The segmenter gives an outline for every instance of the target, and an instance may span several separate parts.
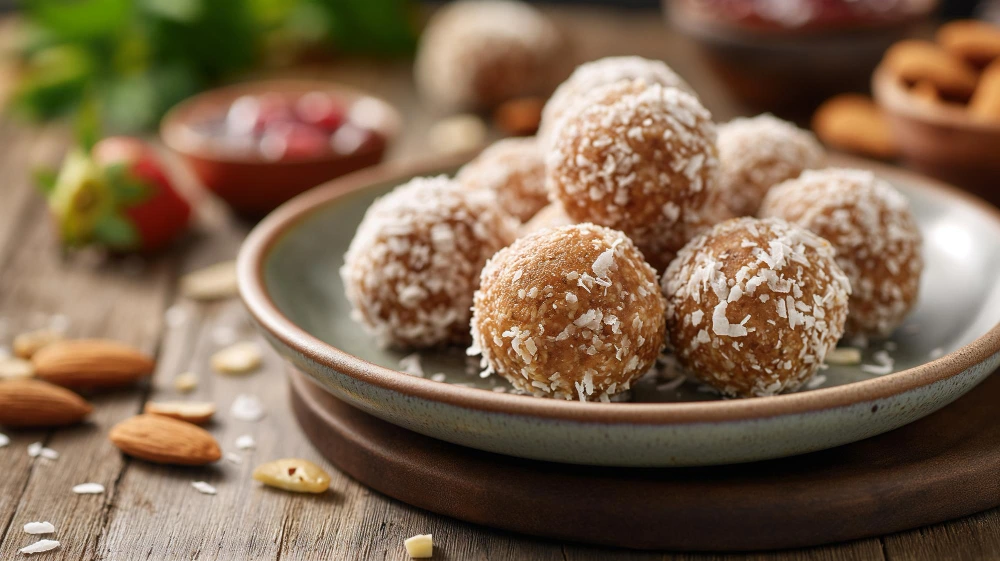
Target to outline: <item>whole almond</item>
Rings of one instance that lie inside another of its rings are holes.
[[[203,465],[217,461],[222,457],[220,447],[212,435],[200,427],[184,421],[158,415],[142,414],[123,421],[114,426],[109,433],[109,440],[125,454],[150,462],[173,465]]]
[[[67,425],[79,422],[92,411],[91,405],[76,393],[61,387],[42,381],[30,379],[21,379],[0,382],[0,425],[15,427],[50,427]]]
[[[148,414],[164,416],[196,424],[203,424],[210,421],[216,410],[215,404],[208,402],[147,402],[144,407],[144,412]]]
[[[37,352],[32,359],[37,377],[56,384],[72,388],[95,388],[116,387],[129,384],[151,373],[155,365],[153,359],[135,348],[119,342],[100,339],[81,339],[60,341],[49,344]]]

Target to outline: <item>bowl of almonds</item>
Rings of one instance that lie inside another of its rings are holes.
[[[939,30],[934,41],[908,40],[897,43],[887,51],[873,77],[872,87],[875,99],[885,115],[901,156],[913,166],[927,173],[978,191],[996,201],[997,197],[990,185],[1000,173],[1000,74],[1000,28],[983,22],[965,20],[948,23]]]

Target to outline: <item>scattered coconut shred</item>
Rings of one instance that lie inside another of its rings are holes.
[[[98,483],[84,483],[76,485],[72,489],[72,491],[77,494],[101,494],[105,492],[105,487]]]
[[[6,447],[10,442],[10,441],[9,437],[4,434],[0,433],[0,448]]]
[[[49,534],[55,532],[55,526],[50,522],[47,521],[43,522],[30,522],[25,524],[23,528],[24,532],[32,535]]]
[[[873,353],[872,358],[876,364],[862,364],[860,368],[863,371],[867,373],[881,376],[892,373],[894,368],[894,361],[893,359],[886,350],[880,350]]]
[[[202,481],[195,481],[191,483],[192,487],[200,493],[208,495],[217,495],[217,489],[213,486],[206,482]]]
[[[236,448],[240,450],[251,450],[255,449],[256,445],[254,438],[250,435],[242,435],[236,439],[235,444]]]
[[[49,540],[41,540],[25,547],[21,548],[19,551],[24,554],[32,554],[45,552],[53,550],[60,546],[60,542],[55,540]]]
[[[237,420],[252,422],[256,422],[262,419],[266,414],[264,407],[257,397],[247,394],[238,394],[231,405],[230,414]]]
[[[421,357],[417,352],[412,354],[408,355],[399,360],[399,366],[402,372],[419,377],[423,377],[424,373],[421,364]]]
[[[29,445],[27,449],[28,456],[33,458],[40,457],[50,460],[57,460],[59,457],[59,453],[52,449],[46,447],[40,442],[36,442]]]

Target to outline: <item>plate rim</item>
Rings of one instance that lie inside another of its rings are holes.
[[[1000,352],[1000,322],[970,343],[929,362],[891,374],[838,386],[788,394],[748,399],[665,403],[585,403],[485,391],[403,374],[354,356],[316,338],[294,323],[278,309],[264,286],[264,265],[271,249],[289,231],[312,214],[344,197],[387,182],[404,181],[415,176],[437,174],[465,163],[473,154],[466,153],[418,160],[403,160],[382,164],[335,179],[295,197],[277,208],[254,227],[241,246],[237,260],[237,274],[240,295],[247,309],[258,325],[281,344],[326,367],[382,389],[438,403],[486,412],[535,417],[574,422],[648,425],[710,423],[744,421],[815,412],[889,398],[954,377]],[[889,180],[901,178],[915,188],[938,193],[971,206],[991,217],[1000,228],[1000,209],[969,193],[940,181],[903,169],[842,154],[831,154],[830,165],[868,169]]]

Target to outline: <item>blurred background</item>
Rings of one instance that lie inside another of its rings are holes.
[[[831,148],[906,164],[983,193],[999,172],[993,149],[1000,147],[1000,72],[992,54],[1000,49],[1000,1],[990,0],[673,0],[424,3],[408,0],[55,0],[0,1],[0,97],[6,117],[21,127],[63,126],[85,153],[104,136],[131,135],[184,163],[189,193],[213,192],[242,215],[256,219],[295,194],[337,176],[383,160],[471,152],[502,136],[535,134],[548,96],[581,63],[612,55],[636,55],[665,62],[691,85],[718,122],[768,111],[814,131]],[[121,241],[121,226],[59,217],[65,242],[82,246],[95,240],[95,228]],[[68,199],[62,187],[54,170],[38,177],[49,199]],[[881,89],[875,72],[892,46],[901,51]]]

